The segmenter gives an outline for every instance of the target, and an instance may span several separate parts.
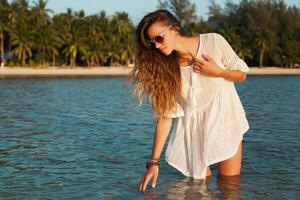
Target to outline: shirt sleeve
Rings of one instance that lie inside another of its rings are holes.
[[[233,70],[239,70],[245,72],[251,71],[250,70],[248,66],[235,52],[227,41],[221,34],[217,33],[215,33],[215,38],[217,49],[221,58],[221,62],[222,62],[226,69]]]

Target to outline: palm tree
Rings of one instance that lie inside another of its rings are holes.
[[[32,55],[32,50],[34,43],[34,36],[31,29],[27,26],[23,26],[12,32],[11,33],[11,37],[12,45],[14,45],[15,46],[11,53],[15,54],[17,56],[22,66],[25,66],[26,62],[27,54],[30,58]]]
[[[39,63],[44,67],[46,60],[44,59],[48,56],[52,56],[53,64],[55,64],[55,57],[58,53],[57,49],[56,49],[59,45],[59,40],[60,40],[52,26],[49,25],[50,19],[48,13],[53,11],[49,9],[46,9],[46,5],[48,1],[40,0],[38,2],[34,2],[34,5],[31,10],[32,21],[34,22],[35,28],[35,45],[37,52],[37,59]]]
[[[55,66],[55,56],[58,55],[58,51],[57,48],[59,48],[62,43],[62,41],[60,37],[58,35],[56,30],[54,30],[53,26],[50,25],[44,26],[41,27],[39,32],[37,33],[36,34],[35,44],[39,44],[36,46],[37,50],[37,57],[40,65],[41,63],[43,67],[44,66],[46,62],[46,57],[50,56],[51,58],[52,56],[52,65]]]
[[[29,5],[27,0],[14,0],[11,4],[11,9],[12,7],[11,14],[11,19],[14,21],[12,22],[17,24],[15,25],[24,25],[28,23],[29,23],[30,19],[30,12],[28,8],[29,8]]]
[[[71,32],[68,34],[67,35],[66,47],[64,48],[63,52],[65,55],[65,56],[70,58],[70,66],[76,66],[76,59],[79,52],[83,53],[83,55],[86,51],[87,47],[86,43],[86,39],[82,34],[82,29],[79,27],[73,27]]]
[[[20,64],[24,66],[26,63],[26,58],[32,56],[32,49],[34,44],[34,40],[33,29],[31,25],[30,16],[30,12],[28,9],[28,1],[24,0],[14,0],[11,5],[11,9],[9,13],[10,24],[9,25],[9,32],[11,44],[13,48],[12,52],[11,53],[17,56],[19,60]]]
[[[82,57],[82,59],[86,61],[89,67],[90,66],[95,66],[100,64],[100,62],[102,63],[106,62],[107,57],[105,54],[105,47],[106,47],[104,42],[105,36],[103,30],[103,23],[98,23],[101,22],[101,18],[97,15],[91,15],[93,16],[88,16],[86,20],[87,21],[86,26],[87,33],[87,38],[89,38],[87,45],[87,48],[85,53]]]
[[[110,26],[112,30],[115,34],[111,37],[111,42],[109,54],[110,56],[110,64],[112,65],[114,64],[114,60],[115,58],[117,62],[125,63],[124,62],[128,64],[129,63],[129,59],[133,54],[132,48],[133,40],[133,25],[130,20],[128,14],[124,12],[118,12],[113,15],[113,17],[111,21],[111,26]]]
[[[86,61],[88,66],[95,66],[99,65],[100,62],[105,62],[106,60],[106,58],[102,52],[104,50],[102,46],[101,47],[100,42],[97,42],[93,43],[89,42],[87,46],[86,52],[85,50],[82,57],[81,58],[81,59]]]
[[[98,55],[99,55],[99,63],[100,61],[103,65],[107,64],[107,60],[109,59],[110,55],[109,56],[109,51],[111,44],[110,38],[111,38],[113,31],[112,33],[112,28],[110,25],[110,21],[108,17],[107,16],[105,11],[101,11],[99,15],[98,23],[100,31],[99,36],[99,44],[101,48]]]
[[[5,40],[4,36],[5,31],[8,31],[7,27],[8,25],[7,21],[8,21],[9,4],[8,4],[7,0],[0,0],[0,35],[1,53],[1,61],[2,63],[6,63],[6,61],[4,55],[4,40]]]
[[[110,61],[110,66],[114,66],[118,61],[120,59],[120,55],[122,52],[120,44],[118,41],[118,39],[116,35],[111,35],[110,40],[109,39],[110,43],[111,44],[107,45],[107,55]]]
[[[212,30],[203,19],[204,18],[199,18],[198,20],[190,23],[187,27],[187,34],[189,35],[193,35],[201,33],[205,33],[212,32]]]
[[[262,67],[264,65],[263,60],[264,62],[264,57],[266,53],[267,52],[274,48],[277,42],[277,38],[274,29],[277,25],[275,20],[273,20],[274,18],[274,13],[267,11],[270,6],[268,2],[259,2],[256,4],[250,4],[251,12],[248,13],[248,19],[250,23],[249,27],[248,28],[250,32],[254,35],[254,48],[258,50],[259,60],[259,67]]]
[[[220,33],[224,36],[229,43],[240,58],[244,60],[244,59],[248,57],[248,58],[252,58],[251,50],[244,45],[243,46],[243,42],[241,36],[236,33],[237,32],[235,27],[226,27],[222,29],[220,29]]]
[[[52,19],[52,24],[51,24],[60,38],[64,41],[68,40],[67,39],[67,36],[71,31],[73,16],[72,11],[71,9],[67,9],[67,13],[61,13],[57,15],[54,15]]]
[[[183,28],[186,32],[188,29],[188,27],[192,22],[197,20],[196,12],[196,8],[195,3],[192,3],[188,0],[168,0],[170,1],[164,0],[165,1],[159,0],[158,2],[158,6],[156,6],[160,9],[168,9],[172,11],[178,19],[183,27]]]
[[[59,53],[57,49],[62,46],[63,41],[60,37],[57,31],[57,30],[54,29],[52,25],[50,27],[50,31],[48,39],[49,43],[48,44],[49,52],[51,53],[52,57],[52,66],[56,66],[56,57]]]
[[[46,5],[48,1],[40,0],[38,2],[34,2],[34,8],[33,6],[31,10],[32,12],[32,16],[36,21],[37,27],[39,27],[44,26],[48,24],[50,18],[48,14],[48,12],[54,12],[50,9],[46,9]]]

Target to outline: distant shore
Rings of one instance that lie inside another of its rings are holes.
[[[16,67],[5,67],[1,69],[0,70],[0,77],[11,77],[26,76],[35,77],[35,76],[39,77],[64,76],[115,76],[127,76],[131,69],[132,68],[126,67],[86,67],[64,68],[58,67],[38,68]]]
[[[0,77],[16,77],[25,76],[36,77],[67,76],[123,76],[127,76],[132,68],[129,67],[92,67],[94,68],[80,67],[72,68],[68,69],[59,67],[37,68],[16,67],[4,67],[0,69]],[[250,71],[246,73],[249,75],[300,75],[300,68],[291,68],[269,67],[265,67],[261,68],[257,67],[249,67]]]

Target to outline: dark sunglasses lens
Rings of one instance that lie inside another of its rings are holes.
[[[156,36],[155,39],[156,42],[159,43],[163,43],[164,39],[162,36]]]

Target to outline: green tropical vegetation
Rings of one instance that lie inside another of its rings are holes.
[[[127,12],[117,12],[109,17],[104,10],[96,14],[86,16],[84,10],[76,11],[68,9],[63,13],[55,13],[47,7],[47,0],[36,0],[30,7],[28,0],[0,0],[0,60],[7,66],[61,66],[65,67],[86,66],[115,66],[119,65],[126,66],[134,62],[134,34],[135,26]],[[206,20],[196,14],[196,6],[188,0],[158,0],[157,8],[168,9],[180,20],[187,35],[192,35],[200,33],[217,32],[225,37],[239,56],[251,66],[262,66],[300,67],[300,23],[299,8],[295,6],[287,6],[283,0],[242,0],[237,4],[227,0],[224,8],[212,1],[209,7],[208,19]]]

